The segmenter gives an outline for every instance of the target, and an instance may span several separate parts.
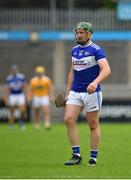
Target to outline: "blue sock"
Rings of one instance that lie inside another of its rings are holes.
[[[10,124],[9,127],[12,128],[14,127],[14,124]]]
[[[90,158],[96,160],[97,160],[98,150],[91,150],[90,153]]]
[[[73,155],[74,154],[75,154],[79,156],[80,156],[80,146],[72,146]]]
[[[23,119],[19,119],[19,125],[21,128],[24,124],[24,123]]]

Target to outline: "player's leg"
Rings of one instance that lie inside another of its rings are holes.
[[[44,114],[44,120],[45,128],[48,129],[49,129],[51,125],[50,118],[50,109],[48,105],[44,106],[42,106],[42,110]]]
[[[67,129],[69,139],[72,146],[74,146],[79,145],[79,141],[77,127],[76,122],[79,114],[81,110],[81,107],[77,105],[75,105],[67,104],[65,110],[65,121]]]
[[[9,117],[8,118],[9,126],[12,128],[14,124],[14,114],[16,102],[16,96],[15,95],[11,95],[10,93],[8,100],[9,108],[8,106],[9,112]]]
[[[86,95],[87,97],[84,102],[86,111],[87,112],[86,115],[90,130],[90,157],[89,164],[91,165],[95,165],[97,160],[98,151],[99,147],[100,135],[99,116],[99,111],[101,107],[102,101],[102,93],[100,92],[96,92],[94,93],[89,95],[89,94]]]
[[[50,110],[50,101],[48,96],[45,96],[41,97],[40,101],[43,114],[44,114],[44,124],[46,129],[50,129],[51,125]]]
[[[40,107],[34,107],[33,110],[34,114],[34,118],[35,128],[38,129],[40,128],[40,111],[41,113]]]
[[[99,149],[100,133],[99,118],[99,111],[96,111],[92,112],[87,112],[87,118],[90,130],[90,157],[89,164],[91,165],[95,165],[97,160],[98,151]]]
[[[26,114],[26,108],[25,104],[21,104],[23,105],[19,105],[18,107],[20,114],[19,122],[19,126],[24,130],[25,130],[25,120],[27,115]]]
[[[40,106],[41,106],[40,102],[40,98],[36,96],[33,97],[32,106],[34,116],[34,120],[35,128],[38,129],[40,128],[40,115],[41,111]]]
[[[79,114],[82,109],[82,107],[78,105],[67,104],[65,110],[65,121],[67,129],[67,131],[69,139],[70,142],[72,147],[73,156],[70,161],[65,162],[65,165],[71,165],[80,164],[81,160],[80,152],[80,148],[78,132],[76,122]]]
[[[25,95],[23,94],[19,94],[21,95],[17,95],[17,106],[20,113],[19,124],[20,127],[24,130],[25,130],[25,120],[27,115],[26,112],[26,108]]]
[[[13,106],[9,106],[9,115],[8,120],[10,128],[13,128],[14,122],[14,115],[15,107]]]

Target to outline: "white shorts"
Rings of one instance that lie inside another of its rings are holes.
[[[20,95],[16,94],[12,94],[8,96],[10,97],[9,98],[8,101],[10,102],[8,102],[10,106],[18,106],[25,105],[25,95],[23,94],[18,94]]]
[[[50,105],[50,101],[48,96],[44,96],[38,97],[40,96],[34,96],[33,98],[32,105],[34,108],[38,108],[44,106],[49,106]]]
[[[101,92],[96,92],[92,94],[85,93],[81,93],[72,91],[70,91],[67,102],[65,103],[68,104],[72,104],[81,106],[85,108],[86,112],[90,112],[95,111],[100,109],[102,104],[102,92],[100,91]]]

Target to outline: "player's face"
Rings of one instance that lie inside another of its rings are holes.
[[[86,31],[82,29],[77,29],[75,32],[75,38],[78,44],[82,45],[86,45],[89,40],[91,36],[91,33]]]
[[[35,74],[39,77],[42,77],[43,75],[43,73],[37,73]]]
[[[14,76],[15,75],[18,73],[18,68],[14,66],[14,67],[11,68],[11,72]]]

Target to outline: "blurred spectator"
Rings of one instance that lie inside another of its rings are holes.
[[[45,74],[45,68],[42,66],[37,66],[35,70],[36,76],[31,79],[30,82],[29,86],[30,92],[29,94],[30,98],[28,99],[32,100],[32,105],[34,112],[34,114],[35,128],[39,129],[40,127],[40,125],[41,111],[44,115],[44,121],[45,127],[46,129],[50,129],[51,124],[50,119],[50,109],[49,111],[50,104],[50,100],[52,100],[53,102],[54,98],[53,87],[52,82],[49,77],[48,78]]]
[[[19,73],[19,69],[17,65],[12,65],[11,67],[11,71],[10,75],[7,76],[6,81],[4,88],[4,101],[7,107],[8,105],[9,109],[9,125],[12,129],[13,128],[14,122],[15,116],[14,118],[14,113],[16,109],[17,107],[20,113],[19,121],[19,125],[24,131],[25,127],[24,121],[26,117],[26,110],[25,106],[26,104],[27,86],[25,76],[23,74]]]

